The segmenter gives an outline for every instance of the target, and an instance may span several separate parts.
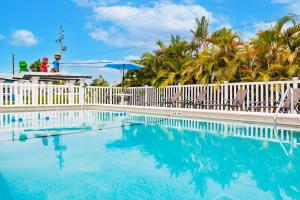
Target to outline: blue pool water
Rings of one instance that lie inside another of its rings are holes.
[[[271,126],[248,123],[223,122],[137,115],[128,113],[117,113],[93,111],[65,111],[53,112],[0,114],[0,199],[32,200],[49,199],[59,200],[72,199],[115,199],[119,200],[140,199],[185,199],[189,200],[198,199],[246,199],[300,199],[300,157],[299,138],[300,132],[295,128],[284,128],[278,127],[277,131]]]

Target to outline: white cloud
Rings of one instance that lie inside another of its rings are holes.
[[[110,34],[106,31],[102,29],[98,28],[96,28],[92,33],[91,31],[90,35],[93,39],[102,41],[107,42],[108,42],[108,38],[109,40],[108,35]]]
[[[138,56],[133,55],[129,55],[125,57],[124,56],[123,60],[128,61],[138,60],[141,58]]]
[[[282,4],[286,5],[289,12],[299,13],[300,11],[300,1],[298,0],[272,0],[273,3]]]
[[[256,31],[259,31],[268,29],[272,28],[275,24],[275,22],[256,22],[254,27]]]
[[[173,4],[175,3],[166,2],[168,3],[157,3],[152,7],[138,7],[125,5],[117,6],[93,6],[94,20],[92,23],[90,21],[88,27],[91,28],[90,36],[94,39],[115,46],[124,46],[139,45],[155,41],[159,39],[165,40],[169,39],[170,34],[179,34],[186,38],[190,36],[189,30],[195,26],[195,17],[201,18],[202,16],[206,16],[209,20],[211,24],[216,24],[220,22],[214,15],[203,7],[199,5]],[[103,25],[108,23],[112,24],[108,27]]]
[[[251,27],[251,26],[247,29],[246,29],[241,32],[241,36],[243,40],[248,40],[256,37],[256,33],[260,32],[258,31],[262,31],[268,29],[270,29],[273,25],[274,27],[274,23],[268,22],[257,22],[253,24],[255,25]]]
[[[241,37],[243,41],[246,41],[255,37],[256,36],[256,32],[254,31],[244,31],[242,32],[241,33]]]
[[[17,30],[13,32],[11,36],[11,44],[18,46],[24,46],[28,47],[36,45],[38,42],[37,38],[34,35],[31,31],[27,30]]]
[[[94,39],[98,41],[101,41],[110,45],[115,46],[121,47],[134,45],[145,45],[145,41],[141,40],[135,40],[134,38],[130,39],[131,35],[130,36],[127,32],[126,34],[112,27],[107,30],[99,28],[92,29],[94,30],[90,32],[90,36]]]
[[[247,40],[256,37],[256,33],[260,32],[258,31],[263,31],[271,28],[275,26],[276,22],[277,21],[273,21],[271,22],[256,22],[253,27],[251,27],[242,31],[241,34],[243,40]],[[282,30],[285,30],[293,25],[292,23],[287,23],[283,26]]]

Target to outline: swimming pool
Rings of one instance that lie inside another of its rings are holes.
[[[226,121],[220,122],[216,121],[184,119],[167,117],[149,116],[118,112],[103,112],[92,110],[84,111],[39,112],[19,113],[0,113],[0,199],[34,200],[39,199],[172,199],[300,199],[300,168],[299,131],[295,128],[278,128],[275,133],[272,126],[249,123],[241,123]]]

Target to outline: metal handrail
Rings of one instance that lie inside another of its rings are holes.
[[[278,126],[274,125],[273,132],[277,139],[282,149],[286,155],[286,156],[290,156],[290,152],[289,154],[288,152],[284,145],[283,144],[283,143],[278,135],[277,127]],[[291,142],[291,148],[293,148],[292,141]],[[290,151],[291,153],[291,150]]]
[[[289,87],[286,91],[278,106],[274,115],[274,120],[273,122],[276,127],[278,115],[283,104],[289,92],[291,91],[291,103],[290,101],[291,105],[291,109],[293,109],[293,91],[292,87]]]

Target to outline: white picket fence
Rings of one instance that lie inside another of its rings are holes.
[[[126,105],[131,106],[141,106],[166,107],[169,105],[158,103],[170,98],[177,93],[181,94],[179,99],[182,101],[196,98],[200,92],[204,90],[207,92],[206,101],[213,101],[217,104],[204,109],[220,110],[229,109],[226,107],[216,105],[223,104],[228,100],[233,100],[239,89],[243,89],[247,90],[247,95],[242,108],[249,108],[252,102],[264,102],[266,105],[273,106],[283,98],[285,92],[289,87],[300,88],[300,81],[297,77],[292,80],[288,81],[258,82],[230,83],[201,85],[176,85],[163,88],[149,87],[151,86],[122,88],[120,87],[96,87],[90,86],[84,87],[80,86],[68,85],[33,84],[27,83],[23,84],[17,83],[0,83],[0,107],[29,106],[87,105],[119,105],[123,97]],[[248,109],[249,112],[273,112],[272,109],[264,108],[259,110],[252,108]],[[198,107],[195,108],[191,105],[185,105],[185,108],[201,109]],[[179,103],[172,106],[175,107],[183,107]]]
[[[26,106],[28,105],[32,106],[45,105],[78,105],[83,104],[84,96],[84,88],[78,86],[64,85],[58,85],[36,84],[24,83],[26,84],[12,83],[0,83],[0,107]]]
[[[176,85],[163,88],[159,88],[147,86],[141,87],[130,87],[125,89],[113,87],[87,87],[85,92],[86,96],[86,105],[103,104],[109,104],[113,105],[120,104],[121,100],[120,94],[125,93],[130,95],[126,97],[127,101],[125,101],[126,105],[135,106],[169,107],[167,106],[169,105],[160,103],[166,99],[170,99],[174,94],[179,93],[181,94],[179,100],[182,102],[188,100],[195,99],[201,91],[205,90],[207,93],[205,101],[208,102],[216,102],[215,105],[209,106],[208,109],[217,110],[224,110],[229,108],[217,105],[220,104],[225,104],[227,100],[234,100],[238,90],[243,89],[247,91],[246,99],[243,104],[242,110],[246,110],[252,112],[272,112],[275,110],[268,108],[256,109],[252,106],[254,102],[261,102],[260,105],[271,106],[276,106],[283,97],[286,91],[291,87],[296,88],[300,88],[300,80],[296,78],[290,81],[257,82],[231,83],[200,85]],[[173,105],[173,107],[182,107],[182,104],[178,103]],[[194,108],[192,104],[183,106],[186,108]]]

